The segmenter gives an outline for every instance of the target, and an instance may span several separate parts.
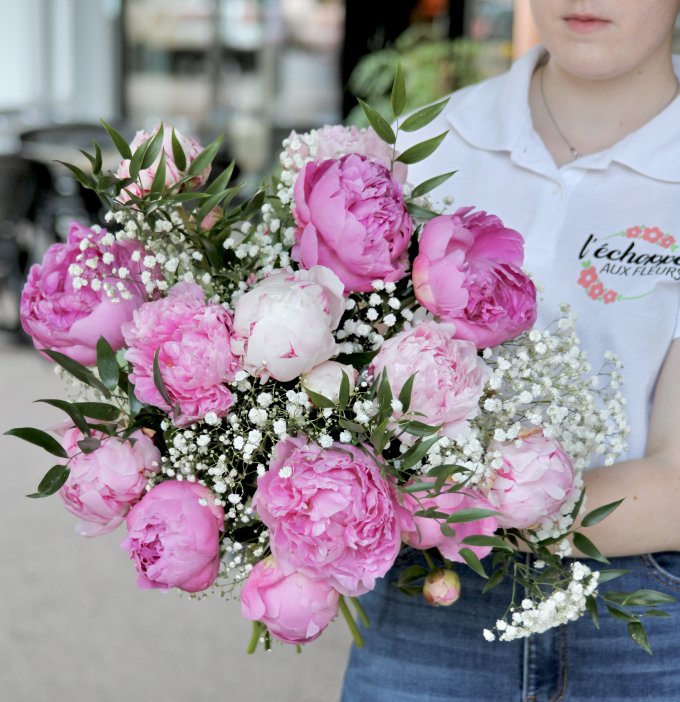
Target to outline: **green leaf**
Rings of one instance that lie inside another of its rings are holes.
[[[129,145],[122,135],[121,135],[111,126],[105,120],[101,119],[101,123],[111,139],[116,148],[122,157],[122,158],[127,160],[132,158],[132,153]]]
[[[68,458],[68,454],[58,441],[52,436],[41,430],[29,427],[21,427],[7,430],[4,435],[14,436],[28,442],[38,446],[56,456],[63,458]]]
[[[155,386],[161,395],[163,399],[171,409],[173,407],[173,403],[164,384],[160,368],[159,360],[160,348],[158,348],[155,353],[154,357],[153,372],[153,377]]]
[[[500,513],[493,510],[478,508],[469,508],[460,510],[450,515],[446,518],[447,523],[463,523],[475,521],[488,517],[497,515]]]
[[[134,416],[140,412],[142,408],[142,404],[137,398],[135,394],[135,387],[133,383],[128,379],[128,398],[130,410],[130,414]]]
[[[148,141],[144,149],[144,153],[141,163],[141,169],[144,170],[149,168],[154,164],[160,153],[163,145],[164,131],[164,127],[162,122],[158,130]]]
[[[391,405],[393,397],[390,385],[388,379],[387,371],[386,369],[381,372],[380,382],[378,386],[377,395],[379,410],[381,417],[387,417],[391,415],[392,411]]]
[[[404,470],[408,470],[417,464],[426,455],[429,450],[440,438],[435,436],[424,440],[420,440],[411,447],[401,457],[401,465]]]
[[[119,374],[120,369],[116,357],[116,355],[109,343],[103,336],[100,336],[97,342],[96,348],[97,366],[100,379],[107,388],[112,391],[118,386]]]
[[[572,524],[579,514],[585,498],[585,489],[582,489],[580,493],[579,497],[570,514]]]
[[[38,487],[37,492],[27,495],[30,498],[41,498],[49,496],[58,491],[64,484],[69,476],[70,470],[66,465],[55,465],[45,474]]]
[[[111,422],[115,421],[120,417],[121,411],[119,408],[109,404],[94,402],[78,402],[72,404],[79,410],[84,417],[107,422]]]
[[[173,158],[180,172],[186,170],[186,156],[184,150],[177,137],[173,126],[172,133],[172,148]]]
[[[400,586],[406,585],[416,580],[427,576],[428,570],[423,566],[415,564],[407,567],[400,573],[397,581],[397,585]]]
[[[221,136],[214,141],[200,153],[198,155],[190,165],[187,172],[188,176],[194,176],[199,175],[211,164],[218,152],[222,141]]]
[[[573,535],[573,542],[575,547],[585,555],[598,561],[604,563],[609,564],[609,561],[604,557],[593,543],[589,539],[579,532],[575,532]]]
[[[399,117],[403,113],[406,102],[406,94],[405,81],[401,63],[398,63],[397,66],[391,94],[391,104],[393,113],[395,117]]]
[[[400,126],[401,131],[413,132],[418,130],[432,122],[443,110],[446,106],[449,98],[421,109],[409,116]]]
[[[419,143],[407,149],[397,157],[397,161],[410,165],[421,161],[430,156],[440,145],[448,134],[448,130],[439,135]]]
[[[35,401],[37,402],[47,404],[63,411],[70,417],[76,427],[84,434],[89,436],[91,433],[90,429],[86,420],[78,408],[71,403],[60,399],[40,399]]]
[[[222,191],[208,196],[201,205],[196,214],[196,220],[200,225],[204,218],[225,198],[229,191]]]
[[[101,149],[98,143],[93,139],[93,146],[95,153],[94,161],[93,166],[93,173],[95,176],[100,174],[102,169],[103,163],[103,158]]]
[[[405,432],[415,436],[419,436],[423,437],[430,436],[438,432],[442,425],[433,426],[417,421],[410,421],[405,424],[400,426]]]
[[[402,387],[399,393],[398,399],[402,406],[402,412],[407,413],[410,407],[410,405],[414,382],[417,372],[416,370],[407,380]]]
[[[624,500],[623,498],[619,500],[594,509],[584,516],[581,522],[581,527],[590,527],[600,522],[620,506]]]
[[[676,598],[665,593],[649,589],[641,589],[628,593],[622,593],[624,597],[621,604],[625,606],[641,606],[645,607],[654,606],[662,604],[670,604],[675,602]],[[609,591],[607,594],[610,595]]]
[[[235,161],[232,161],[226,169],[207,187],[205,192],[209,194],[213,194],[223,190],[230,180],[232,176],[235,165]]]
[[[339,392],[339,397],[338,404],[340,408],[345,408],[349,402],[350,394],[350,382],[349,377],[343,369]]]
[[[159,163],[150,188],[151,194],[160,195],[165,187],[166,177],[166,158],[165,151],[162,151]]]
[[[100,448],[101,444],[101,440],[95,437],[90,436],[76,442],[78,446],[84,454],[90,454]]]
[[[629,622],[627,628],[630,636],[636,644],[637,644],[650,655],[654,654],[648,640],[643,624],[640,622]]]
[[[367,431],[365,427],[355,422],[343,418],[339,418],[338,422],[341,427],[353,433],[358,434],[363,434]]]
[[[333,408],[337,405],[330,399],[325,396],[307,389],[305,388],[304,390],[314,405],[319,408]]]
[[[612,604],[605,602],[608,611],[611,616],[618,620],[630,623],[639,622],[639,618],[627,612]]]
[[[440,530],[444,536],[452,538],[456,538],[456,533],[454,529],[449,525],[444,522],[440,524]]]
[[[63,161],[56,161],[67,168],[74,176],[79,183],[88,189],[93,189],[95,186],[95,182],[93,178],[84,173],[81,169],[74,165]]]
[[[409,214],[413,217],[424,221],[428,221],[437,217],[441,214],[425,208],[415,204],[412,202],[408,202],[407,207]]]
[[[438,187],[452,177],[457,171],[452,171],[429,179],[420,184],[412,191],[411,196],[412,198],[416,198],[426,194]]]
[[[598,607],[596,598],[591,595],[586,598],[586,608],[592,619],[596,628],[598,629],[600,628],[600,624]]]
[[[386,430],[389,419],[385,419],[376,426],[370,435],[369,440],[377,454],[381,454],[385,447],[389,439],[388,438]]]
[[[606,569],[599,571],[599,575],[598,584],[602,584],[623,576],[630,571],[626,569]]]
[[[63,354],[49,349],[41,349],[41,352],[48,356],[64,369],[83,383],[100,391],[105,397],[110,398],[111,394],[104,384],[85,366]]]
[[[130,177],[134,181],[138,178],[141,167],[142,161],[144,157],[146,148],[148,145],[149,139],[138,146],[130,161],[129,170]]]
[[[462,556],[466,563],[471,569],[484,578],[489,579],[481,562],[474,552],[466,547],[459,550],[459,555]]]
[[[392,128],[388,122],[377,111],[359,98],[358,101],[364,112],[371,126],[381,139],[392,146],[396,141],[396,137]]]
[[[94,173],[94,168],[96,161],[94,156],[90,154],[86,151],[82,149],[78,149],[78,150],[90,163],[93,171]]]
[[[472,535],[463,539],[461,543],[474,546],[489,546],[494,548],[513,552],[513,550],[502,538],[497,536],[477,535]]]
[[[432,490],[433,484],[432,482],[416,482],[403,487],[401,491],[405,493],[410,494],[422,492],[429,492]]]
[[[499,570],[494,572],[490,577],[488,581],[485,585],[482,591],[484,594],[502,582],[505,576],[503,571]]]

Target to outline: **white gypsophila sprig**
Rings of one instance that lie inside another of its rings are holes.
[[[493,439],[500,442],[520,441],[523,433],[539,429],[549,438],[556,438],[573,461],[576,475],[572,499],[563,504],[559,513],[539,524],[535,531],[535,539],[557,538],[565,533],[571,525],[571,514],[582,485],[582,471],[594,461],[611,464],[625,451],[628,428],[624,400],[619,389],[622,379],[619,369],[620,363],[613,353],[607,354],[604,365],[595,377],[575,332],[574,317],[565,306],[553,329],[543,330],[534,329],[494,349],[486,349],[482,355],[492,372],[481,404],[483,411],[472,423],[485,446]],[[500,468],[499,456],[491,450],[482,459],[487,467],[478,474],[492,479],[494,471]],[[594,377],[606,382],[593,382]]]
[[[588,597],[596,596],[599,576],[599,572],[593,571],[583,563],[576,561],[570,565],[568,582],[561,581],[549,594],[544,594],[537,590],[532,597],[527,597],[517,606],[512,606],[507,616],[497,621],[494,628],[496,633],[488,629],[483,632],[485,638],[491,642],[497,637],[502,641],[510,641],[545,632],[549,629],[580,618],[586,610]]]

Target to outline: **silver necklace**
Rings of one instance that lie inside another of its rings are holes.
[[[542,102],[546,112],[553,126],[569,150],[573,161],[578,159],[582,156],[578,151],[569,141],[561,130],[550,109],[547,102],[544,91],[544,74],[545,64],[540,68],[539,87]]]
[[[570,142],[560,128],[549,107],[544,92],[544,75],[545,63],[540,67],[539,88],[542,102],[546,112],[554,128],[569,150],[573,162],[582,156],[575,147]],[[673,102],[680,92],[680,83],[676,83],[676,87],[671,98],[663,109],[665,109]]]

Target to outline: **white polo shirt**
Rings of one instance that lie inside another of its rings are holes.
[[[399,149],[448,130],[449,134],[433,156],[409,168],[409,181],[414,185],[443,172],[458,169],[458,173],[431,194],[435,201],[453,195],[454,205],[448,211],[468,204],[498,215],[508,227],[518,230],[525,238],[525,268],[544,289],[539,307],[539,326],[553,321],[562,303],[568,303],[577,315],[580,337],[593,367],[599,369],[605,350],[615,351],[624,363],[625,387],[631,429],[628,458],[644,455],[651,402],[656,379],[671,341],[680,334],[680,97],[647,124],[606,151],[584,157],[558,168],[533,127],[528,102],[530,77],[544,50],[539,46],[518,60],[508,73],[454,93],[445,111],[432,124],[415,134],[400,134]],[[680,78],[680,57],[674,57],[675,72]]]

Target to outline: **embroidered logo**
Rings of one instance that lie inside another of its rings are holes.
[[[602,278],[603,274],[620,278],[666,277],[676,281],[680,279],[680,255],[675,237],[656,227],[649,227],[642,225],[636,225],[602,238],[590,234],[580,251],[579,258],[582,268],[577,282],[591,299],[608,304],[619,301],[640,299],[654,293],[654,288],[642,294],[627,296],[617,291],[618,286],[607,284]],[[650,245],[657,249],[650,254]]]

